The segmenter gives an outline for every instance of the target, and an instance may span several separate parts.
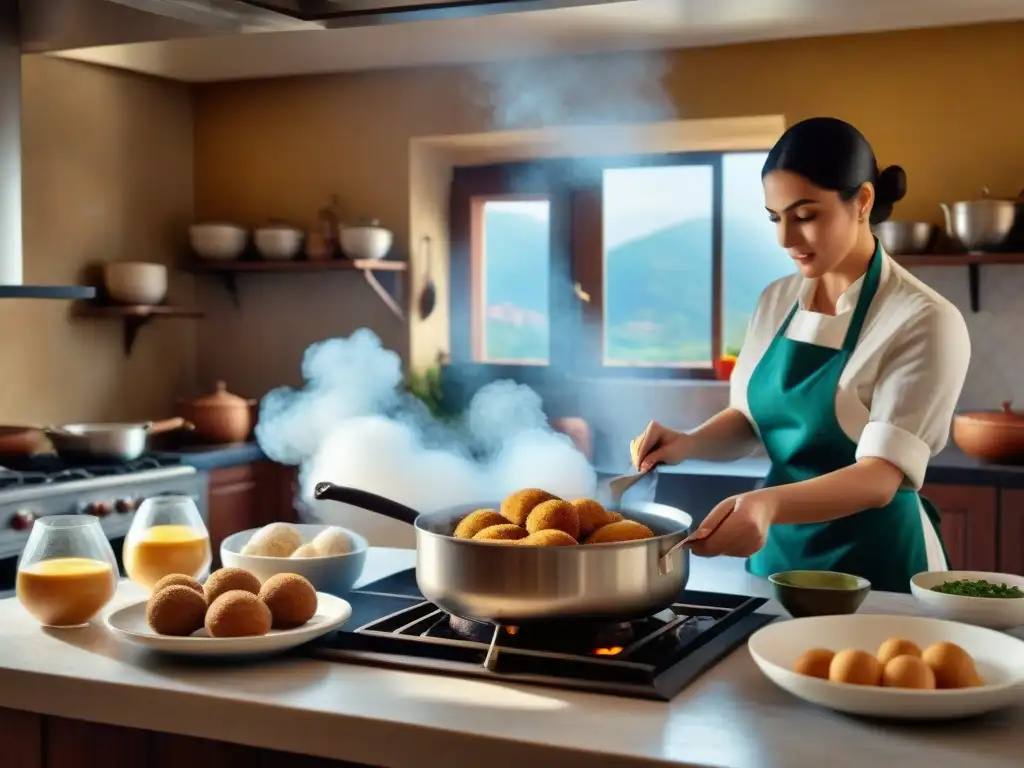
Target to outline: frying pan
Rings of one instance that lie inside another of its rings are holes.
[[[683,546],[693,519],[681,510],[657,503],[632,503],[619,508],[626,518],[645,524],[657,534],[654,538],[600,545],[557,547],[506,545],[455,538],[451,535],[461,519],[476,509],[498,509],[501,502],[492,500],[423,514],[378,494],[324,482],[315,487],[314,497],[349,504],[415,526],[417,549],[416,575],[418,588],[426,599],[455,616],[489,623],[516,625],[582,619],[621,621],[653,615],[675,602],[688,580],[689,550]]]

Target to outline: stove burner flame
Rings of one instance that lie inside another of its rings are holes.
[[[620,654],[624,650],[622,646],[615,646],[611,647],[601,647],[597,648],[592,652],[596,655],[601,656],[614,656]]]
[[[601,656],[618,656],[636,639],[636,629],[631,622],[579,621],[567,620],[520,626],[514,625],[497,625],[500,631],[499,644],[511,647],[570,652]],[[483,644],[490,644],[493,639],[496,625],[449,615],[448,622],[451,631],[459,637]]]

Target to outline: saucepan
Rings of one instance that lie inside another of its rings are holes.
[[[461,618],[503,625],[539,624],[571,620],[604,620],[623,621],[652,615],[675,603],[688,580],[689,552],[686,542],[693,522],[691,516],[673,507],[651,502],[627,503],[616,509],[626,517],[648,526],[657,535],[649,539],[588,546],[509,546],[452,537],[455,527],[466,515],[478,509],[498,509],[501,502],[492,500],[424,513],[377,494],[324,482],[316,485],[314,497],[350,504],[414,526],[417,545],[416,580],[422,596],[447,612]]]
[[[136,423],[85,423],[40,428],[62,458],[107,461],[131,461],[138,458],[146,451],[148,439],[150,435],[182,429],[191,429],[192,425],[180,417],[160,421]]]

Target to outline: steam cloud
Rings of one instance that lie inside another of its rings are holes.
[[[403,390],[400,356],[383,348],[377,335],[362,328],[348,338],[321,341],[306,349],[301,372],[307,384],[301,389],[277,388],[263,399],[255,437],[268,458],[287,464],[300,465],[303,496],[310,500],[314,483],[327,481],[376,493],[423,511],[498,499],[521,487],[540,487],[567,498],[593,495],[597,476],[585,457],[576,450],[569,438],[549,428],[539,395],[530,388],[510,381],[496,381],[478,390],[465,412],[448,424],[432,419],[424,403]],[[345,506],[322,502],[315,511],[327,522],[349,526],[352,521],[336,517]]]

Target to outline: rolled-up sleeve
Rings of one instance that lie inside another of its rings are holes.
[[[859,437],[856,459],[875,457],[888,461],[902,470],[905,476],[904,487],[916,490],[922,487],[929,460],[946,446],[953,414],[965,380],[970,360],[970,340],[963,316],[951,305],[930,303],[923,305],[895,336],[881,363],[869,410],[869,420]]]

